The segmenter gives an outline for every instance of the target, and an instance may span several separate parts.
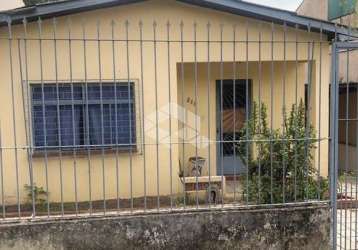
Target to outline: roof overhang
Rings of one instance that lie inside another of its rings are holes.
[[[112,7],[116,6],[129,4],[146,1],[147,0],[69,0],[62,1],[40,4],[34,6],[26,7],[0,12],[0,26],[7,25],[10,20],[12,24],[17,24],[22,23],[25,18],[29,22],[38,20],[39,16],[43,19],[73,14],[92,10]]]
[[[345,39],[348,37],[358,37],[358,32],[354,30],[353,31],[344,26],[329,22],[298,15],[294,12],[273,8],[237,0],[175,0],[183,3],[212,9],[233,14],[252,18],[282,25],[285,24],[290,27],[297,27],[306,31],[309,27],[312,32],[322,32],[327,35],[328,39],[334,38],[336,34]],[[20,8],[3,12],[0,12],[0,26],[8,25],[9,23],[16,24],[22,23],[25,18],[28,22],[35,21],[40,17],[43,19],[59,16],[68,15],[86,11],[140,2],[148,0],[72,0],[70,1],[63,1],[37,5],[35,6]]]
[[[345,26],[330,22],[299,15],[295,12],[288,11],[264,6],[243,1],[231,0],[177,0],[177,1],[200,6],[217,10],[243,16],[283,25],[285,24],[290,27],[297,27],[307,31],[309,26],[311,32],[319,32],[321,31],[328,36],[328,40],[334,38],[336,34],[343,36],[358,37],[358,32],[350,30]]]

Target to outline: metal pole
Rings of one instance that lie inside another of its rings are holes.
[[[312,108],[311,107],[312,77],[314,50],[314,42],[312,41],[313,42],[308,42],[308,72],[307,93],[307,115],[305,131],[305,167],[304,194],[304,200],[311,199],[308,196],[307,190],[309,174],[309,158],[308,158],[310,153],[308,147],[309,147],[308,143],[313,143],[308,141],[311,136],[311,118],[310,113]],[[308,32],[310,33],[311,31],[311,27],[309,23],[308,28]]]
[[[332,214],[332,234],[333,250],[337,249],[337,181],[336,170],[338,161],[336,159],[336,152],[338,144],[338,126],[337,122],[338,108],[338,77],[337,72],[338,68],[337,51],[336,45],[337,44],[333,43],[332,48],[332,67],[331,102],[331,141],[330,160],[331,164],[330,169],[331,198]]]
[[[15,113],[16,115],[15,104],[14,76],[13,67],[12,42],[13,42],[11,21],[9,18],[8,22],[9,42],[9,57],[11,85],[11,93],[12,115],[13,131],[14,145],[15,161],[16,183],[16,191],[17,207],[18,217],[21,218],[21,208],[20,201],[19,182],[19,172],[18,167],[17,136],[16,132],[17,128],[16,123],[16,118]]]
[[[142,139],[143,159],[143,163],[144,193],[144,211],[148,210],[147,209],[147,190],[146,169],[146,148],[145,127],[145,115],[144,94],[144,75],[143,70],[144,68],[143,63],[144,65],[143,54],[143,23],[141,20],[139,24],[140,32],[140,52],[141,58],[140,62],[141,68],[141,94],[142,114],[142,123],[143,121],[142,128]]]
[[[104,216],[106,213],[106,185],[105,170],[104,153],[105,147],[104,132],[105,134],[104,127],[104,112],[103,95],[102,68],[101,50],[100,29],[100,22],[98,19],[97,24],[97,38],[98,44],[97,42],[98,48],[98,67],[100,90],[100,100],[101,120],[101,151],[102,171],[102,177],[103,205],[104,211],[103,209]]]
[[[221,161],[220,159],[221,167],[221,205],[223,208],[224,204],[224,189],[223,185],[224,181],[224,160],[223,162],[224,154],[224,146],[223,139],[224,141],[223,134],[223,83],[224,85],[223,78],[223,72],[224,68],[223,59],[223,34],[224,26],[222,23],[220,26],[220,141],[221,139],[220,145],[221,145],[220,149],[220,153]]]
[[[26,150],[28,161],[29,169],[29,173],[30,187],[33,188],[32,169],[31,164],[29,160],[29,153],[30,155],[28,143],[29,142],[28,133],[27,123],[26,114],[26,110],[25,99],[24,88],[23,83],[24,85],[23,70],[23,65],[21,46],[21,39],[19,39],[17,40],[18,50],[18,56],[19,64],[20,78],[21,78],[20,82],[21,90],[22,102],[23,114],[24,122],[25,136]],[[33,193],[33,191],[32,190],[31,193],[31,197]],[[32,196],[31,199],[33,198]]]
[[[171,89],[171,64],[170,43],[170,23],[168,20],[167,25],[167,40],[168,68],[168,92],[169,112],[169,157],[170,177],[170,205],[171,211],[173,208],[173,174],[172,167],[173,169],[172,162],[172,110]]]
[[[249,51],[249,47],[248,49],[249,43],[249,25],[247,20],[245,24],[246,42],[245,40],[246,46],[246,82],[245,91],[246,101],[245,105],[246,109],[245,116],[245,122],[248,123],[249,119],[250,102],[249,101]],[[247,167],[246,176],[246,195],[247,193],[246,201],[246,205],[249,205],[250,197],[250,187],[249,183],[250,179],[249,180],[250,165],[249,150],[250,146],[249,129],[247,125],[245,133],[246,137],[246,141],[245,145],[246,145],[245,149],[246,153],[246,162]]]
[[[27,30],[27,20],[23,18],[24,38],[24,53],[25,71],[25,75],[26,81],[22,83],[23,100],[24,110],[24,116],[26,116],[25,99],[24,88],[23,86],[26,82],[26,91],[27,89],[26,100],[27,111],[28,121],[26,118],[24,119],[25,123],[25,129],[27,132],[27,137],[26,135],[27,140],[26,144],[28,145],[28,149],[27,149],[29,169],[30,181],[31,192],[32,204],[32,217],[35,218],[36,216],[36,206],[34,190],[34,179],[32,157],[33,149],[32,151],[32,146],[31,125],[29,122],[31,116],[30,97],[31,99],[29,88],[30,88],[29,83],[28,63],[27,42],[28,35]],[[20,58],[20,64],[22,60]]]
[[[258,84],[258,90],[259,108],[258,106],[259,114],[258,118],[259,130],[259,134],[263,134],[262,127],[262,111],[263,105],[261,101],[262,81],[262,73],[261,52],[261,35],[262,37],[261,30],[261,24],[260,22],[258,29],[259,29],[258,46],[258,61],[259,59],[258,66],[259,75]],[[261,204],[261,185],[262,187],[261,178],[261,161],[262,145],[261,143],[259,144],[258,155],[258,203]]]
[[[85,102],[85,115],[84,113],[85,119],[85,131],[86,137],[84,141],[86,142],[87,148],[88,171],[89,197],[89,211],[90,215],[92,215],[93,209],[92,199],[92,195],[91,166],[91,147],[90,149],[91,144],[89,134],[89,109],[88,98],[89,100],[88,89],[87,68],[87,62],[86,35],[86,29],[85,24],[83,19],[81,24],[82,28],[82,33],[83,49],[84,71],[85,91],[84,90]]]
[[[180,64],[181,70],[181,88],[182,96],[181,101],[183,113],[182,115],[181,113],[183,120],[185,116],[185,99],[184,95],[185,87],[184,58],[184,25],[183,21],[181,21],[180,26],[180,38],[181,56],[181,60]],[[183,182],[183,201],[184,211],[186,208],[186,188],[185,177],[186,173],[185,160],[185,125],[183,122],[182,135],[182,154]]]
[[[274,109],[274,24],[272,21],[271,26],[271,68],[270,89],[271,101],[270,105],[271,109],[270,116],[270,128],[271,132],[273,129]],[[272,205],[274,203],[273,190],[273,144],[272,142],[273,138],[271,133],[270,138],[271,136],[270,147],[270,199]]]
[[[197,119],[198,115],[198,77],[197,73],[198,69],[197,60],[197,23],[194,23],[194,73],[194,85],[195,105],[195,155],[196,163],[194,164],[197,164],[198,160],[198,123]],[[196,166],[197,169],[195,179],[196,177],[196,207],[198,210],[199,202],[198,191],[199,187],[198,178],[199,173],[198,172],[198,167]]]
[[[49,218],[50,214],[49,192],[48,171],[48,154],[47,149],[48,145],[47,138],[47,127],[46,116],[45,95],[44,87],[43,72],[43,62],[42,41],[42,21],[40,17],[38,20],[38,25],[39,37],[38,42],[39,40],[40,71],[41,86],[42,100],[42,111],[43,127],[44,139],[43,148],[45,156],[45,168],[46,182],[46,186],[47,196],[46,194],[47,202],[47,215]]]
[[[347,174],[349,170],[348,171],[348,166],[349,152],[348,154],[349,146],[348,142],[349,140],[349,99],[350,93],[349,88],[350,90],[349,75],[349,49],[347,49],[346,52],[346,73],[346,94],[345,99],[346,97],[345,110],[345,119],[344,123],[345,127],[345,154],[344,175],[344,190],[343,194],[345,202],[347,202],[348,191],[348,183]],[[346,236],[347,238],[348,222],[348,204],[346,203],[344,206],[344,223],[341,224],[341,228],[344,224],[344,249],[347,249],[347,241]],[[349,237],[349,242],[351,241],[351,237]],[[341,238],[343,238],[342,236],[341,234]]]
[[[68,25],[67,29],[68,29],[68,39],[69,48],[68,46],[69,52],[69,60],[70,78],[71,90],[72,112],[71,117],[72,115],[72,120],[73,150],[73,161],[74,181],[75,201],[75,211],[77,216],[78,214],[78,201],[77,180],[77,153],[76,146],[77,148],[78,144],[76,141],[76,137],[75,116],[74,95],[74,94],[73,73],[72,64],[72,49],[71,30],[71,26],[70,19],[68,19],[67,25]],[[62,150],[60,147],[60,151]],[[61,174],[61,178],[62,180],[62,176]]]
[[[156,161],[157,167],[156,165],[157,183],[157,208],[158,212],[160,208],[160,193],[159,176],[160,172],[159,171],[159,133],[158,114],[158,90],[157,71],[157,43],[156,32],[157,24],[155,20],[153,23],[154,47],[154,60],[155,86],[155,100],[156,120]]]
[[[298,51],[299,47],[298,36],[298,25],[296,25],[295,28],[295,110],[293,111],[297,112],[298,110]],[[297,151],[298,143],[296,139],[297,139],[297,132],[295,129],[294,136],[294,142],[295,146],[294,159],[294,202],[297,202],[297,159],[298,161]],[[297,126],[297,124],[294,125]]]
[[[119,187],[119,148],[118,143],[119,145],[118,138],[119,129],[118,126],[118,99],[117,88],[118,82],[117,84],[116,63],[116,53],[115,44],[116,46],[115,39],[115,28],[116,24],[114,20],[112,20],[111,23],[111,29],[112,49],[112,56],[113,76],[114,88],[115,108],[115,145],[116,143],[115,150],[115,154],[116,182],[116,191],[117,207],[117,211],[118,213],[120,208]],[[111,140],[112,142],[112,138],[111,136]]]
[[[59,175],[60,181],[60,188],[61,210],[61,216],[64,216],[64,210],[63,189],[63,180],[62,159],[62,144],[61,125],[61,121],[60,102],[60,98],[58,78],[58,71],[57,50],[57,38],[56,34],[57,30],[57,22],[55,18],[53,18],[53,26],[54,58],[55,75],[56,93],[56,97],[57,103],[56,107],[57,113],[57,120],[58,138],[59,148],[58,146],[59,165],[60,177]],[[71,56],[71,50],[70,52],[70,58]]]
[[[209,22],[207,25],[207,100],[208,130],[208,170],[209,180],[208,187],[209,193],[208,197],[209,209],[211,208],[212,199],[211,194],[211,142],[211,107],[211,95],[210,97],[211,91],[211,72],[210,51],[210,31],[211,25]]]
[[[282,52],[284,53],[283,58],[284,62],[283,63],[283,73],[282,92],[282,129],[283,137],[287,137],[285,122],[286,120],[286,86],[287,66],[286,54],[287,52],[287,25],[285,21],[283,28],[284,30],[284,36],[283,47],[284,51]],[[282,196],[282,203],[286,203],[286,159],[284,154],[282,157],[282,160],[283,167],[282,182],[283,186],[282,191],[283,191]],[[284,142],[283,145],[284,151],[287,147],[286,142]]]
[[[233,127],[234,125],[233,131],[233,135],[232,139],[233,145],[232,143],[233,148],[233,152],[234,172],[234,203],[236,200],[237,178],[237,174],[236,172],[237,168],[236,141],[236,118],[237,120],[236,111],[236,94],[237,74],[236,53],[236,25],[233,25],[233,66],[232,64],[233,70],[233,110],[234,108],[233,117]]]
[[[130,192],[131,208],[131,212],[133,212],[133,202],[134,204],[133,197],[133,172],[132,168],[133,154],[132,150],[133,146],[132,121],[132,104],[133,106],[135,102],[131,103],[131,97],[132,93],[131,92],[130,71],[130,64],[129,43],[129,30],[128,32],[129,26],[129,21],[127,20],[125,24],[126,30],[126,41],[127,69],[128,92],[128,98],[129,118],[129,147],[129,158],[130,178]]]
[[[321,113],[321,109],[322,105],[321,106],[322,98],[322,49],[323,35],[323,31],[322,22],[321,24],[320,29],[320,33],[319,52],[319,101],[318,114],[319,112],[318,123],[318,171],[317,176],[318,184],[317,182],[318,188],[317,186],[318,192],[318,200],[321,200],[321,117],[322,117]]]

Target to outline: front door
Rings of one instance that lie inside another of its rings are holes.
[[[251,80],[216,80],[217,98],[217,166],[217,171],[218,175],[235,175],[245,173],[246,169],[237,149],[237,141],[240,140],[245,121],[248,114],[248,111],[251,104]]]

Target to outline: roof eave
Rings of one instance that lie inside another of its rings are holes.
[[[43,19],[78,13],[91,10],[116,6],[146,1],[147,0],[85,0],[87,1],[79,0],[73,1],[65,1],[57,3],[47,4],[43,4],[26,8],[27,11],[23,11],[24,8],[0,12],[0,26],[7,25],[10,20],[12,24],[17,24],[21,23],[25,19],[30,22],[36,20],[40,17]]]
[[[230,13],[243,16],[257,19],[282,25],[285,24],[292,27],[296,26],[300,29],[307,30],[308,28],[313,32],[322,32],[327,35],[327,39],[330,40],[339,35],[354,37],[358,37],[358,32],[350,30],[346,27],[329,22],[298,15],[294,12],[287,11],[241,1],[231,0],[175,0],[184,3]],[[71,1],[64,1],[55,3],[38,5],[33,7],[23,8],[8,11],[0,12],[0,26],[4,26],[10,24],[20,24],[25,19],[29,22],[38,20],[40,16],[42,19],[72,14],[102,8],[106,8],[121,5],[146,1],[148,0],[73,0]]]
[[[298,15],[294,12],[287,11],[250,3],[242,1],[224,0],[176,0],[187,4],[191,4],[226,12],[251,18],[259,19],[264,21],[273,22],[281,25],[285,24],[292,27],[298,26],[298,28],[307,30],[309,26],[312,32],[322,32],[327,35],[329,40],[335,37],[335,34],[358,37],[358,33],[354,31],[350,31],[347,27],[329,22]]]

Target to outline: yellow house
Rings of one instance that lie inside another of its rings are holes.
[[[330,41],[336,34],[347,34],[344,28],[298,15],[294,13],[234,0],[217,1],[213,0],[160,0],[138,1],[106,0],[89,1],[73,0],[12,10],[0,14],[0,73],[2,81],[0,93],[1,155],[1,201],[6,205],[25,203],[28,193],[24,186],[32,182],[48,191],[50,202],[82,202],[176,195],[184,192],[179,174],[191,156],[199,156],[205,159],[203,176],[239,175],[245,172],[242,161],[224,148],[231,143],[224,143],[229,132],[241,129],[248,113],[247,105],[256,102],[266,103],[269,123],[275,128],[281,128],[283,107],[289,108],[299,100],[309,101],[310,120],[321,138],[314,153],[314,166],[319,169],[322,176],[328,176],[329,98],[330,68]]]

